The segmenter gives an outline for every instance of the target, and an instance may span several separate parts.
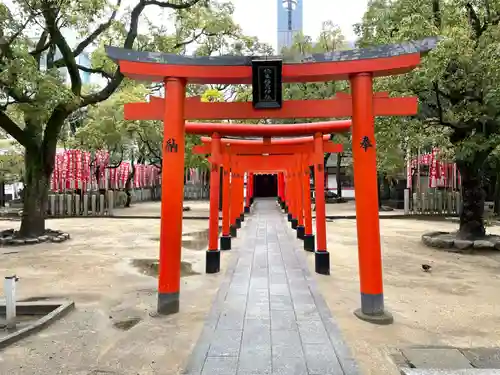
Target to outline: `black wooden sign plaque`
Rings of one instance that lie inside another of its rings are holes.
[[[252,60],[252,75],[253,97],[253,107],[256,109],[278,109],[282,107],[282,60],[276,59],[271,60]]]

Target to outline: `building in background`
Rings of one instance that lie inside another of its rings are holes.
[[[295,36],[303,31],[303,0],[276,0],[278,9],[277,14],[278,19],[277,26],[277,51],[279,55],[284,47],[289,48],[292,44]]]
[[[91,56],[92,50],[96,47],[91,46],[86,48],[75,58],[78,65],[87,68],[91,68]],[[83,85],[87,85],[91,84],[96,85],[101,85],[101,77],[96,74],[91,74],[80,69],[80,75]],[[77,36],[76,32],[70,29],[64,29],[63,32],[65,38],[68,44],[71,48],[75,48],[78,44],[80,40]],[[66,83],[70,86],[71,80],[67,68],[64,67],[59,69]],[[47,61],[47,50],[41,55],[40,64],[41,70],[45,70]],[[60,52],[57,48],[54,58],[55,61],[63,57]],[[38,40],[39,36],[37,35],[31,39],[35,45]]]

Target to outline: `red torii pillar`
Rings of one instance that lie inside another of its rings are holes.
[[[299,209],[298,214],[298,221],[296,229],[297,233],[297,238],[304,240],[305,230],[305,203],[304,192],[305,194],[303,182],[302,173],[304,158],[303,154],[299,154],[296,159],[297,167],[297,179],[298,201],[298,205]]]
[[[211,153],[210,191],[210,204],[209,227],[209,240],[208,249],[206,255],[206,273],[218,273],[220,270],[220,252],[218,248],[219,218],[220,177],[220,165],[222,160],[220,135],[216,133],[212,134]]]
[[[373,323],[384,324],[389,324],[393,322],[393,316],[386,311],[384,306],[382,257],[380,239],[378,200],[376,153],[374,127],[373,88],[373,77],[371,73],[362,73],[350,76],[352,96],[353,119],[352,142],[356,204],[356,217],[358,248],[360,286],[361,292],[361,308],[353,313],[359,318]]]
[[[220,239],[220,250],[231,250],[231,230],[230,213],[231,201],[230,176],[231,172],[230,167],[230,153],[225,152],[223,158],[223,199],[222,206],[223,204],[222,221],[222,235]]]
[[[312,252],[316,251],[315,250],[315,237],[313,233],[312,222],[311,194],[310,185],[310,169],[308,164],[304,162],[302,165],[302,180],[304,196],[304,219],[305,223],[304,234],[304,250]]]
[[[164,314],[175,313],[179,311],[180,273],[182,237],[182,230],[184,187],[184,159],[185,151],[184,114],[185,93],[186,81],[178,78],[165,78],[165,89],[169,94],[165,97],[164,114],[164,123],[170,126],[164,126],[164,132],[162,162],[162,166],[169,166],[169,173],[162,173],[162,188],[160,234],[158,297],[158,312]],[[165,198],[167,185],[169,199]]]
[[[316,133],[314,137],[315,139],[315,163],[314,167],[315,171],[315,177],[316,227],[317,247],[315,253],[315,271],[318,273],[328,275],[330,274],[330,255],[327,249],[326,226],[326,211],[324,193],[324,154],[322,138],[322,133]]]

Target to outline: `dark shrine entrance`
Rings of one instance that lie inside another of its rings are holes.
[[[254,176],[254,197],[278,197],[278,188],[277,175],[273,174],[258,174]]]

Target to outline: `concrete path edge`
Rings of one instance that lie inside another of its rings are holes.
[[[36,333],[64,316],[74,309],[75,305],[73,301],[64,301],[55,309],[49,313],[45,315],[33,323],[23,328],[4,337],[0,338],[0,350],[5,348],[10,345],[32,334]]]

